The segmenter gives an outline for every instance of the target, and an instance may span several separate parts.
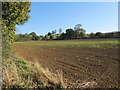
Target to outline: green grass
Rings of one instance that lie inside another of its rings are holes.
[[[19,85],[16,85],[16,84],[12,86],[13,90],[15,88],[26,88],[33,87],[33,89],[35,84],[35,88],[47,88],[54,87],[59,90],[62,90],[60,89],[65,87],[61,84],[63,83],[56,83],[49,81],[49,82],[53,83],[54,86],[50,85],[52,84],[49,84],[47,80],[46,81],[47,85],[45,86],[42,84],[46,82],[44,80],[44,82],[40,80],[40,78],[43,74],[44,78],[45,78],[45,77],[44,73],[41,73],[36,70],[37,69],[39,69],[33,66],[31,66],[29,62],[24,60],[17,56],[13,55],[13,59],[17,69],[17,70],[16,74],[17,73],[23,78],[19,79]],[[20,83],[21,81],[22,83],[23,84]]]
[[[63,41],[37,41],[23,42],[17,42],[23,44],[26,46],[43,46],[41,47],[46,46],[56,46],[63,47],[70,46],[85,47],[102,48],[118,48],[117,45],[120,44],[118,41],[119,40],[103,40],[99,41],[101,40],[97,41],[93,40],[94,41],[90,40],[80,40],[82,41],[78,40],[67,40]]]
[[[18,56],[13,56],[13,58],[15,62],[17,69],[20,74],[28,74],[31,69],[31,67],[29,63],[29,62],[26,61],[21,59],[22,58],[16,57]]]

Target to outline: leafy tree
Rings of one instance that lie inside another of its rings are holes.
[[[55,34],[54,30],[53,32],[52,30],[52,34]]]
[[[120,31],[116,31],[118,32],[115,32],[115,36],[113,37],[117,37],[120,38]]]
[[[35,41],[36,36],[37,36],[35,32],[32,32],[28,35],[31,35],[33,41],[34,39]]]
[[[52,33],[48,32],[48,36],[52,35],[50,34]]]
[[[77,24],[74,28],[74,30],[82,29],[81,28],[82,25],[81,24]]]
[[[60,39],[66,39],[66,34],[64,33],[62,33],[59,38]]]
[[[97,32],[95,35],[95,37],[96,37],[100,38],[102,35],[102,33],[101,32]]]
[[[12,49],[12,47],[14,42],[15,32],[13,31],[16,31],[16,25],[22,25],[27,22],[30,16],[29,17],[30,7],[31,3],[29,2],[2,2],[2,34],[3,40],[2,38],[3,42],[2,40],[3,50],[3,54],[4,56],[8,56],[8,55]]]
[[[35,32],[32,32],[28,35],[37,36]]]
[[[51,32],[53,33],[51,34],[56,34],[57,30],[55,30]]]
[[[79,38],[84,38],[85,36],[86,35],[82,32],[80,32],[79,36],[81,37]]]
[[[30,41],[31,39],[30,35],[26,33],[27,34],[21,34],[15,35],[15,39],[16,43],[18,41]]]
[[[81,33],[81,32],[85,34],[86,30],[82,29],[78,29],[77,32],[80,33]]]
[[[75,34],[74,30],[70,28],[71,29],[67,29],[66,32],[66,39],[69,39],[74,38]]]
[[[76,38],[80,38],[80,34],[83,33],[81,34],[85,34],[86,30],[82,29],[77,29],[79,30],[75,30],[76,34]]]
[[[60,35],[62,33],[62,29],[60,27],[59,31]]]
[[[56,35],[57,31],[57,30],[54,31]]]
[[[74,28],[74,29],[76,33],[76,38],[79,38],[80,36],[81,31],[83,35],[84,33],[85,35],[86,30],[82,29],[81,27],[82,25],[81,24],[77,24]]]
[[[92,38],[94,38],[95,34],[94,36],[94,33],[90,33],[89,37]]]
[[[35,40],[40,40],[40,38],[41,37],[37,36],[36,35]]]
[[[115,33],[113,32],[109,33],[105,33],[105,37],[110,38],[110,37],[114,37]]]
[[[41,34],[40,36],[40,40],[42,40],[43,36]]]

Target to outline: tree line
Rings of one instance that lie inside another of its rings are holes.
[[[45,35],[44,36],[40,35],[40,36],[35,33],[36,32],[31,32],[30,34],[26,33],[27,34],[17,34],[15,38],[15,41],[23,41],[38,40],[62,40],[77,39],[86,39],[101,38],[120,38],[120,31],[112,32],[104,33],[98,32],[94,33],[86,34],[86,30],[85,30],[82,28],[81,27],[82,25],[81,24],[77,24],[74,28],[75,29],[70,28],[65,30],[67,31],[63,32],[62,31],[61,27],[58,31],[58,32],[57,34],[57,30],[55,30],[51,32],[49,32]]]

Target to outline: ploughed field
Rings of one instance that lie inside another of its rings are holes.
[[[85,82],[94,82],[94,83],[93,87],[106,88],[114,87],[118,87],[118,62],[119,64],[118,55],[118,40],[116,39],[93,39],[89,40],[85,39],[80,39],[82,40],[73,40],[53,41],[35,41],[21,42],[17,42],[14,44],[15,54],[19,56],[24,59],[34,63],[35,62],[39,62],[43,67],[48,68],[54,72],[56,72],[56,70],[62,70],[63,74],[63,78],[64,82],[66,82],[68,87],[81,87],[82,84],[85,84]]]

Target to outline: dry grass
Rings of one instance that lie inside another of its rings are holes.
[[[61,85],[61,87],[66,88],[67,87],[67,83],[64,82],[64,80],[63,80],[63,73],[62,70],[57,70],[56,73],[49,69],[48,68],[43,68],[40,64],[39,62],[37,62],[35,63],[35,68],[37,68],[38,73],[41,75],[42,73],[48,80],[51,83],[51,82],[58,85]],[[46,83],[45,83],[46,84]],[[45,86],[46,86],[46,85]]]
[[[34,88],[32,80],[30,76],[27,77],[29,78],[23,78],[21,74],[19,74],[17,67],[14,61],[13,62],[13,58],[9,58],[9,60],[5,60],[8,62],[4,62],[3,73],[3,88],[19,88],[17,87],[21,88],[25,88],[23,87],[30,88],[30,87],[28,86],[32,84],[32,88],[33,86]]]
[[[12,61],[11,63],[11,59],[10,57],[8,61],[8,58],[6,61],[8,62],[4,62],[3,73],[3,78],[4,84],[3,82],[4,87],[9,88],[7,87],[12,86],[16,84],[17,84],[20,79],[20,78],[17,72],[16,66]]]
[[[26,64],[24,61],[19,61],[19,63],[16,63],[16,61],[14,61],[12,57],[10,58],[4,62],[3,73],[3,88],[29,88],[27,89],[32,88],[47,88],[45,87],[50,88],[48,87],[52,88],[50,87],[55,88],[62,88],[64,86],[65,89],[65,83],[64,85],[63,80],[62,71],[57,71],[56,74],[52,73],[49,69],[41,67],[42,66],[38,63],[34,64],[36,65],[30,64],[31,66],[30,70],[26,69],[24,70],[23,71],[24,67],[21,67]]]
[[[26,69],[25,68],[27,67],[22,68],[24,67],[21,65],[26,65],[26,64],[25,62],[21,60],[21,62],[19,61],[15,61],[13,57],[8,58],[10,59],[4,60],[3,65],[4,63],[3,67],[4,65],[3,70],[3,88],[38,88],[38,84],[37,83],[33,81],[34,77],[34,75],[33,77],[34,72],[30,72],[33,70],[29,69],[30,70]],[[25,70],[23,70],[24,68]]]

